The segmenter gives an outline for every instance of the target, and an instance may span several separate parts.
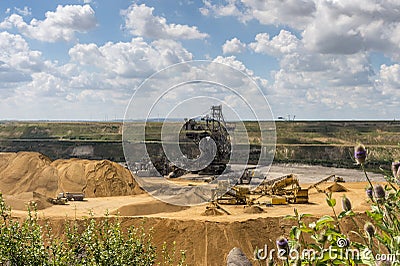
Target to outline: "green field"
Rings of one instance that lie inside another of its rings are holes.
[[[399,145],[400,141],[400,122],[394,121],[304,121],[288,122],[280,121],[275,123],[277,140],[277,145],[275,161],[280,162],[296,162],[351,167],[346,161],[351,161],[353,147],[358,143],[363,143],[369,150],[371,161],[377,164],[385,164],[394,159],[400,159]],[[29,150],[42,152],[55,159],[75,156],[70,152],[74,146],[85,145],[93,145],[95,154],[87,158],[101,158],[119,160],[123,160],[123,154],[121,145],[122,133],[122,123],[118,122],[26,122],[9,121],[0,123],[0,151],[10,151]],[[244,122],[250,142],[255,150],[260,142],[260,132],[257,122]],[[162,123],[149,122],[146,129],[146,140],[156,141],[160,140],[160,132]],[[268,130],[272,130],[270,122],[260,122],[268,124]]]
[[[121,140],[122,128],[122,123],[100,122],[2,122],[0,125],[0,139],[45,139],[68,140],[93,140],[98,141],[117,140]]]
[[[324,145],[352,145],[355,143],[361,142],[367,145],[387,145],[391,146],[400,144],[400,122],[390,121],[316,121],[283,122],[275,122],[277,137],[277,144]],[[47,139],[68,140],[117,141],[122,139],[122,123],[116,122],[0,122],[0,139]],[[256,122],[245,122],[250,141],[256,145],[260,136],[259,129]],[[146,136],[152,140],[159,140],[159,134],[162,123],[150,122],[147,126]]]

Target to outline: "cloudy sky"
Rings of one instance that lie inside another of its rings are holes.
[[[296,119],[400,119],[400,2],[396,0],[264,0],[177,1],[173,0],[127,1],[93,1],[0,0],[0,120],[11,119],[83,119],[98,120],[122,118],[133,92],[150,75],[173,64],[193,60],[208,60],[230,65],[249,75],[265,94],[275,118],[279,116],[296,115]]]

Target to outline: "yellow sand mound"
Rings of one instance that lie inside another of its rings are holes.
[[[51,160],[47,157],[39,153],[23,152],[17,153],[0,153],[0,191],[4,194],[14,195],[26,192],[31,192],[35,191],[46,196],[55,196],[58,188],[58,173],[57,169],[51,166]]]
[[[7,195],[16,195],[26,192],[36,192],[48,197],[54,197],[59,192],[84,192],[87,197],[119,196],[143,193],[132,176],[129,170],[118,164],[107,160],[83,160],[79,159],[57,160],[53,162],[47,157],[39,153],[33,152],[20,152],[16,153],[0,153],[0,192]]]
[[[201,214],[204,216],[218,216],[223,215],[223,212],[220,211],[213,207],[209,207],[211,208],[206,208],[206,210]]]
[[[258,206],[254,205],[253,206],[247,207],[244,211],[244,213],[250,214],[254,214],[263,213],[264,211],[264,209]]]
[[[335,183],[325,189],[327,190],[325,191],[330,192],[344,192],[348,191],[343,185],[336,183]]]
[[[58,170],[59,178],[59,191],[81,191],[85,192],[86,197],[95,197],[120,196],[138,194],[142,192],[141,190],[132,176],[129,170],[118,164],[107,160],[95,161],[97,160],[90,160],[70,159],[68,160],[57,160],[50,164]]]
[[[121,207],[116,211],[112,212],[111,214],[123,216],[134,216],[147,215],[159,213],[164,213],[177,212],[188,209],[189,207],[184,206],[180,206],[174,205],[159,201],[151,201],[153,202],[142,203],[138,203],[127,205]]]
[[[11,210],[27,210],[29,204],[33,205],[31,204],[35,203],[36,207],[37,210],[41,210],[49,207],[53,205],[47,201],[47,197],[39,193],[35,192],[25,192],[20,194],[12,195],[5,195],[4,197],[5,203],[13,209]]]

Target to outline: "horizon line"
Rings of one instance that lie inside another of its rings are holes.
[[[264,119],[256,120],[252,119],[234,120],[229,120],[225,122],[238,122],[242,121],[247,122],[256,122],[254,121],[263,122],[288,122],[286,123],[295,122],[400,122],[400,120],[395,119],[300,119],[292,120],[276,119],[270,120]],[[139,119],[131,119],[127,120],[121,119],[101,120],[93,119],[1,119],[0,123],[15,122],[47,122],[51,123],[74,122],[79,123],[77,122],[96,123],[123,123],[124,121],[133,122],[144,122],[147,120]],[[178,122],[182,120],[183,123],[185,121],[180,118],[172,118],[166,120],[162,118],[151,118],[146,121],[153,122],[164,122],[162,121]]]

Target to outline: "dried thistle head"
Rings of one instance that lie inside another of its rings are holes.
[[[364,225],[364,229],[368,237],[369,236],[370,238],[374,237],[375,233],[375,228],[373,224],[369,222],[368,222]]]
[[[344,195],[342,198],[342,209],[347,212],[348,210],[349,212],[352,208],[352,206],[350,200]]]
[[[364,164],[366,160],[367,156],[367,151],[364,145],[360,144],[356,146],[354,152],[355,159],[358,164]]]
[[[398,161],[394,162],[392,162],[392,168],[391,166],[393,175],[396,179],[400,179],[400,162]]]
[[[284,237],[279,237],[276,242],[278,249],[287,249],[288,247],[288,240]]]
[[[374,186],[374,194],[376,198],[380,200],[385,199],[386,195],[385,189],[380,185],[379,184]]]

